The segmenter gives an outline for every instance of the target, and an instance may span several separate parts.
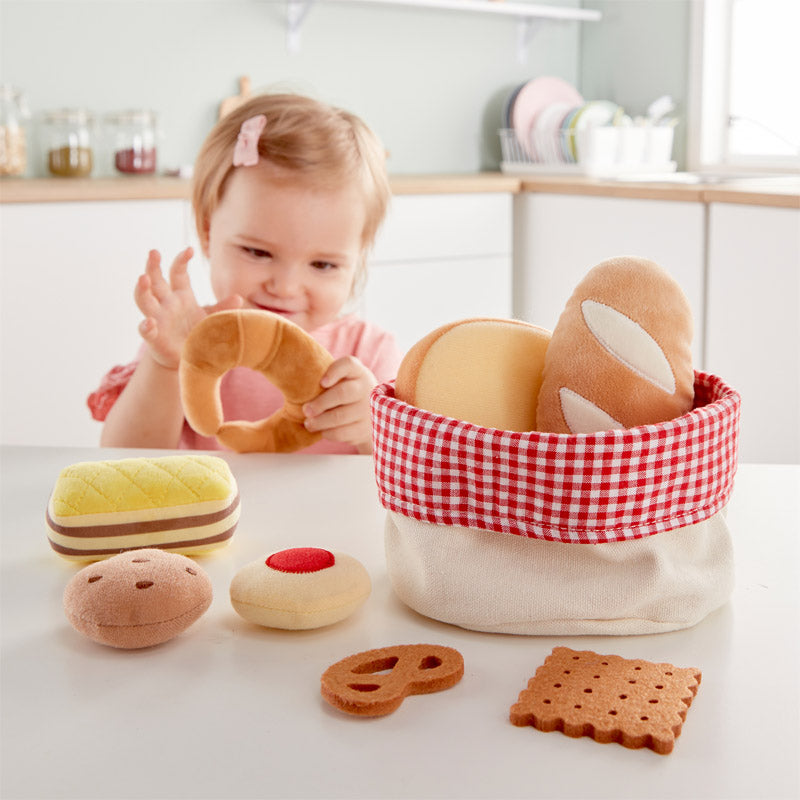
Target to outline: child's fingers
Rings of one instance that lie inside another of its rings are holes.
[[[171,354],[170,350],[159,343],[160,332],[157,321],[150,316],[141,321],[138,327],[139,332],[143,340],[149,347],[150,356],[159,364],[164,367],[170,369],[177,369],[179,365],[179,357]]]
[[[193,248],[187,247],[176,256],[172,263],[169,273],[169,283],[171,288],[176,291],[182,290],[191,289],[190,279],[188,273],[188,265],[193,255]]]
[[[358,361],[353,357],[347,356],[335,360],[328,368],[320,381],[320,385],[324,388],[329,388],[347,379],[357,378],[366,368]]]
[[[310,401],[303,406],[303,412],[309,417],[317,417],[330,410],[339,407],[351,404],[358,401],[358,394],[354,386],[352,381],[341,381],[331,388],[323,391],[314,400]]]
[[[354,423],[349,425],[333,427],[322,431],[324,438],[330,441],[354,443],[363,439],[362,424]]]
[[[361,419],[363,415],[352,405],[337,405],[326,410],[307,416],[304,424],[307,430],[314,432],[329,432],[335,430],[342,429],[358,423]]]
[[[224,310],[234,310],[242,307],[244,303],[244,300],[241,295],[235,294],[226,298],[214,305],[206,308],[207,313],[213,313]]]
[[[144,340],[149,342],[155,340],[157,337],[157,323],[152,317],[148,317],[141,321],[138,327],[139,333]]]
[[[160,305],[153,293],[151,280],[147,274],[142,274],[138,280],[134,292],[134,299],[137,306],[145,317],[150,317],[155,315],[158,310]]]
[[[150,282],[150,288],[156,299],[161,300],[165,298],[170,292],[170,288],[163,275],[161,268],[161,258],[160,253],[156,250],[151,250],[148,255],[145,272]]]

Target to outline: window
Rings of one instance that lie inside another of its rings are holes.
[[[800,58],[800,2],[796,0],[701,0],[693,3],[692,60],[690,95],[689,169],[726,171],[800,171]]]

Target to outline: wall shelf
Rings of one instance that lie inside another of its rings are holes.
[[[514,18],[517,22],[517,57],[521,64],[526,60],[528,46],[533,33],[546,21],[599,21],[603,15],[597,10],[493,0],[287,0],[287,49],[291,52],[298,52],[300,48],[300,30],[305,19],[315,2],[331,2],[378,6],[382,5],[403,6],[467,13],[489,14]]]

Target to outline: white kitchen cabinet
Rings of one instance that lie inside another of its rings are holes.
[[[659,263],[678,281],[687,296],[694,318],[693,360],[699,368],[703,363],[704,273],[705,212],[703,203],[695,202],[585,196],[525,192],[515,197],[514,205],[514,316],[552,330],[575,287],[591,268],[606,258],[625,255],[644,257]]]
[[[719,203],[710,203],[709,210],[707,333],[707,366],[742,394],[740,460],[785,463],[800,463],[800,210]]]
[[[0,440],[5,444],[97,446],[101,425],[91,419],[85,400],[109,368],[132,359],[141,343],[136,329],[141,317],[133,301],[134,283],[144,267],[148,251],[157,247],[167,259],[187,244],[188,219],[186,202],[179,200],[0,204],[0,323],[1,371]]]
[[[368,282],[359,306],[359,313],[395,334],[401,349],[406,350],[430,331],[445,323],[473,316],[508,317],[512,316],[512,197],[508,192],[464,194],[404,195],[393,198],[390,212],[369,260]]]

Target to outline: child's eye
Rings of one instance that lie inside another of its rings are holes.
[[[321,271],[328,271],[336,269],[337,265],[331,262],[323,261],[315,261],[311,263],[313,267]]]
[[[271,252],[259,248],[243,247],[242,250],[246,253],[256,258],[271,258]]]

